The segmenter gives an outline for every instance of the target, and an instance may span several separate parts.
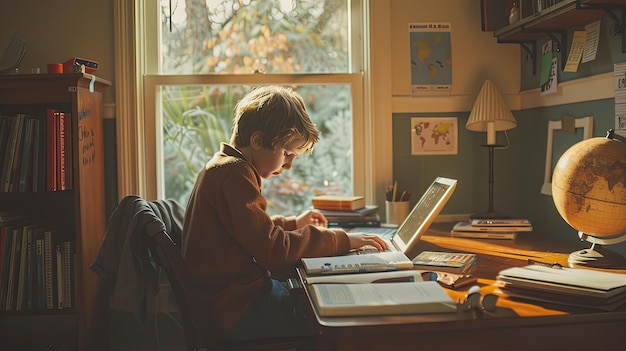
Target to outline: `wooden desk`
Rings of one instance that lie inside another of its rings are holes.
[[[497,273],[504,268],[526,265],[528,258],[552,263],[556,261],[566,266],[569,253],[582,248],[548,240],[535,233],[520,233],[515,240],[479,240],[449,237],[446,230],[439,231],[434,229],[424,236],[418,245],[417,251],[430,250],[466,251],[478,254],[477,268],[474,273],[479,279],[482,294],[495,293],[500,295],[495,312],[478,315],[472,312],[460,312],[448,314],[379,316],[365,317],[321,317],[315,313],[307,288],[306,291],[307,311],[320,335],[319,350],[406,350],[410,349],[433,350],[578,350],[615,349],[626,344],[626,305],[613,312],[607,312],[555,305],[527,303],[510,299],[493,285]],[[455,291],[447,290],[455,301],[464,298],[466,290]]]

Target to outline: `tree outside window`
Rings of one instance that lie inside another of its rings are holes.
[[[162,121],[164,198],[173,198],[185,204],[199,170],[219,148],[220,142],[229,142],[234,108],[238,100],[255,86],[271,83],[274,75],[292,75],[289,85],[302,95],[310,115],[322,134],[321,141],[316,145],[312,155],[299,157],[290,171],[263,183],[263,192],[268,201],[268,213],[273,214],[286,214],[297,213],[311,206],[310,197],[322,193],[353,194],[353,137],[353,87],[348,83],[339,81],[331,76],[349,73],[351,65],[350,60],[349,4],[347,0],[305,1],[223,0],[161,0],[160,73],[166,75],[216,75],[233,77],[233,84],[161,84],[159,93]],[[318,77],[303,84],[300,78],[306,75]]]

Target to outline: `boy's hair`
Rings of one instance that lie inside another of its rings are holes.
[[[242,98],[236,105],[233,126],[233,131],[230,143],[236,147],[245,147],[250,145],[250,138],[253,133],[259,131],[263,133],[262,146],[269,150],[274,150],[278,147],[287,145],[295,139],[304,138],[303,148],[307,148],[306,153],[310,153],[314,145],[319,139],[319,131],[311,120],[307,112],[302,98],[290,88],[278,86],[263,86],[255,89]]]

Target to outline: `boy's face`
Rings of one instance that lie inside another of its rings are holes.
[[[303,139],[297,139],[287,145],[278,147],[274,150],[269,150],[262,147],[255,147],[252,153],[251,161],[263,179],[268,179],[274,176],[278,176],[285,170],[289,170],[292,166],[294,159],[306,150],[306,148],[302,148],[304,141]]]

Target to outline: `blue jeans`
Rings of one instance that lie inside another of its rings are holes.
[[[271,279],[272,286],[268,292],[255,299],[241,319],[233,327],[223,335],[228,339],[238,340],[280,337],[288,337],[313,335],[314,331],[310,323],[306,320],[304,311],[302,311],[297,296],[292,296],[284,285],[275,279]]]

